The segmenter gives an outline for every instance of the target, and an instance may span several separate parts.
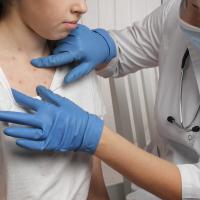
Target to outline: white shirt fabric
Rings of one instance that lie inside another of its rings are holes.
[[[3,133],[3,129],[8,126],[12,126],[15,124],[0,122],[0,184],[0,199],[3,200],[85,200],[87,199],[91,175],[91,156],[85,153],[53,153],[35,152],[23,149],[19,147],[15,144],[15,139],[7,136]],[[103,102],[102,102],[96,75],[93,73],[77,82],[70,85],[62,85],[63,80],[68,70],[67,66],[56,70],[50,89],[60,95],[69,98],[89,112],[96,114],[102,117],[105,111]],[[26,112],[15,101],[12,95],[11,89],[2,69],[0,67],[0,111],[19,111]]]
[[[179,11],[181,0],[168,0],[161,6],[143,20],[135,23],[132,26],[120,31],[111,31],[110,33],[115,41],[118,48],[118,56],[110,62],[109,66],[97,73],[104,77],[118,77],[135,72],[144,68],[159,66],[159,70],[160,74],[155,109],[155,116],[158,132],[155,143],[155,149],[158,148],[161,157],[176,164],[180,171],[182,179],[182,195],[183,199],[200,199],[200,132],[196,133],[186,131],[166,121],[168,116],[173,116],[180,125],[179,108],[179,96],[181,77],[181,65],[183,56],[187,48],[190,50],[190,59],[186,62],[187,68],[184,76],[183,85],[183,120],[185,127],[191,122],[197,110],[200,103],[200,92],[198,82],[200,78],[200,52],[192,46],[180,28],[179,19]],[[200,112],[199,112],[192,126],[200,126]]]

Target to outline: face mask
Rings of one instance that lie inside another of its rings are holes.
[[[200,51],[200,28],[193,26],[189,24],[181,19],[179,19],[180,25],[180,27],[183,32],[189,40],[193,46],[197,47]]]

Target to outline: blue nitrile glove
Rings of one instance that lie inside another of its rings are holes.
[[[86,75],[94,69],[97,65],[108,62],[116,56],[116,46],[113,40],[107,31],[103,29],[97,29],[91,30],[87,27],[83,25],[79,25],[78,28],[73,31],[64,39],[57,42],[56,47],[53,52],[53,54],[47,57],[35,59],[32,60],[32,64],[37,67],[45,68],[48,67],[57,67],[66,64],[74,62],[78,62],[77,66],[68,73],[65,77],[64,82],[69,83],[74,81]]]
[[[42,99],[42,101],[33,98],[25,95],[15,90],[13,92],[14,97],[18,104],[35,112],[26,113],[3,111],[0,112],[0,121],[10,122],[14,123],[29,126],[27,127],[21,126],[9,127],[5,128],[4,132],[6,135],[18,138],[16,142],[21,147],[33,150],[46,151],[80,151],[87,152],[93,154],[97,147],[102,134],[104,123],[101,119],[96,116],[85,111],[68,99],[55,94],[51,91],[42,86],[38,86],[36,90],[38,94]]]

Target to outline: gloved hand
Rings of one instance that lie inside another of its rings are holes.
[[[68,73],[65,77],[64,82],[69,83],[74,81],[86,75],[94,69],[97,65],[108,62],[116,56],[116,47],[114,42],[112,38],[110,37],[108,32],[102,29],[97,29],[91,30],[87,27],[83,25],[79,25],[78,28],[73,31],[64,39],[57,42],[57,45],[53,52],[53,55],[46,57],[32,60],[32,64],[37,67],[43,67],[41,68],[52,67],[57,67],[66,64],[74,62],[78,62],[78,65]]]
[[[0,112],[0,121],[10,122],[23,125],[27,125],[29,127],[19,126],[5,128],[4,132],[6,135],[18,138],[16,142],[20,147],[36,150],[45,151],[43,150],[52,151],[80,151],[87,152],[93,154],[97,147],[103,130],[104,122],[96,116],[85,111],[75,104],[68,99],[55,94],[51,91],[42,86],[38,86],[36,90],[38,94],[42,99],[42,101],[33,98],[25,95],[15,90],[13,92],[14,97],[18,104],[35,112],[26,113],[3,111]]]

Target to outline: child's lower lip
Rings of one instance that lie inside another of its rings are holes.
[[[76,23],[74,23],[64,22],[65,27],[69,30],[73,30],[73,29],[77,28],[78,24]]]

